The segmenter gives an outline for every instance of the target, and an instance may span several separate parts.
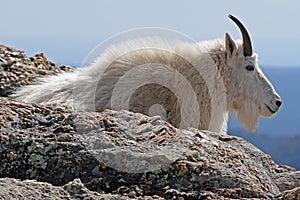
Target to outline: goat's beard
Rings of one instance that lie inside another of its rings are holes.
[[[237,113],[237,117],[241,124],[250,132],[252,132],[256,130],[257,129],[259,114],[259,110],[257,106],[254,102],[250,101],[246,101],[245,103],[238,108]]]

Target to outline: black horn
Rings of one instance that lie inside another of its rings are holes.
[[[236,24],[239,28],[242,34],[243,42],[244,52],[244,56],[251,56],[253,52],[252,48],[251,41],[250,37],[246,29],[242,23],[235,17],[229,14],[228,17],[236,23]]]

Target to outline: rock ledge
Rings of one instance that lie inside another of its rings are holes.
[[[24,52],[0,45],[0,97],[0,163],[0,198],[5,199],[43,199],[47,198],[68,199],[220,199],[300,199],[300,172],[288,166],[280,166],[273,162],[270,157],[245,140],[237,137],[196,130],[197,129],[179,130],[157,117],[150,117],[137,113],[126,111],[119,111],[107,110],[101,113],[81,112],[72,112],[66,108],[45,106],[34,104],[25,104],[7,96],[20,86],[28,84],[38,78],[43,76],[73,70],[69,67],[58,67],[46,59],[42,54],[29,58]]]

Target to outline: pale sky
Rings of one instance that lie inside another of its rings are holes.
[[[189,1],[167,0],[153,0],[149,1],[137,0],[88,0],[84,1],[64,0],[39,1],[35,0],[0,0],[1,12],[0,43],[24,50],[31,56],[38,52],[42,52],[55,63],[62,64],[81,64],[90,51],[97,45],[108,38],[121,32],[140,27],[159,27],[173,29],[183,33],[198,41],[225,37],[226,31],[235,38],[240,38],[240,33],[237,28],[226,16],[230,13],[238,17],[246,26],[251,36],[255,51],[259,54],[260,64],[270,66],[300,66],[299,56],[300,52],[300,1],[263,1],[259,0],[249,1],[218,1],[214,0],[206,1],[193,0]]]

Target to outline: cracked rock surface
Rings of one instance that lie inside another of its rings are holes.
[[[28,66],[33,69],[29,74],[36,74],[28,78],[29,83],[42,75],[37,75],[39,66],[22,52],[2,45],[0,49],[0,87],[2,91],[0,99],[0,198],[5,199],[100,199],[250,199],[300,199],[300,172],[288,166],[279,166],[267,155],[248,142],[238,137],[202,131],[196,129],[180,130],[157,117],[149,117],[135,112],[107,110],[101,113],[87,112],[73,112],[67,108],[46,106],[35,104],[26,104],[6,96],[20,86],[20,78],[15,81],[2,81],[4,76],[19,76],[25,73]],[[18,66],[8,62],[12,55],[16,55]],[[61,72],[53,65],[49,64],[54,67],[46,70],[51,71],[47,75]],[[45,58],[41,65],[47,65],[51,62]],[[16,70],[23,73],[6,73]],[[3,48],[7,53],[1,53]]]

